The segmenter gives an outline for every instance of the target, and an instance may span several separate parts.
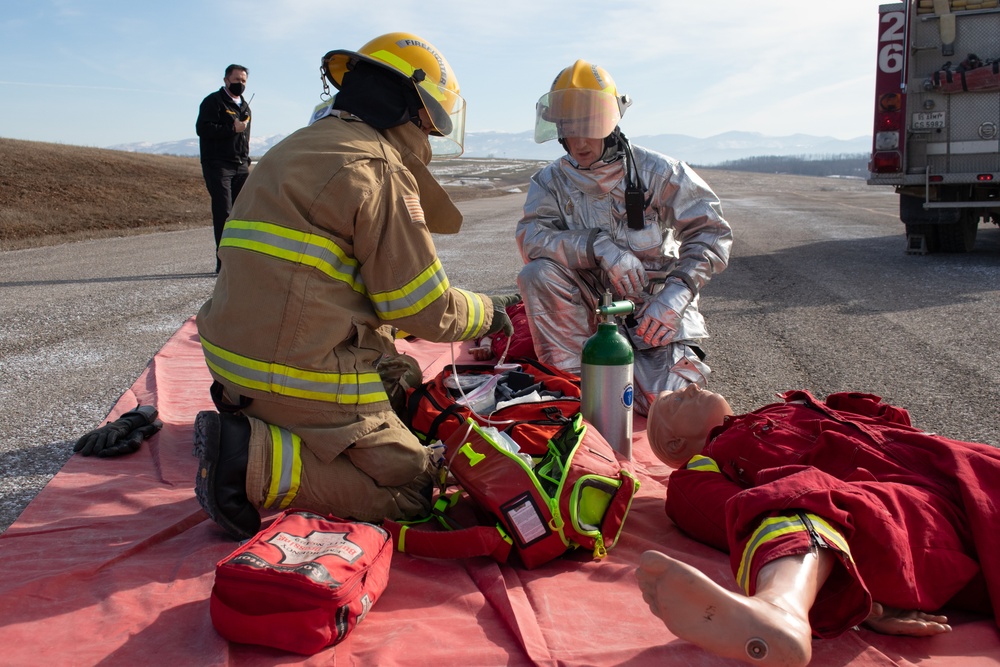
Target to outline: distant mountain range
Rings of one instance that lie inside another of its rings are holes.
[[[844,140],[828,137],[799,134],[777,137],[751,132],[733,131],[705,138],[674,134],[649,135],[630,137],[633,143],[697,165],[709,166],[750,157],[775,156],[824,157],[834,155],[868,153],[871,149],[871,137],[865,136]],[[539,144],[534,143],[532,131],[517,133],[493,132],[473,132],[466,135],[464,157],[552,160],[564,154],[561,146],[555,141]],[[197,137],[178,141],[157,143],[143,142],[114,145],[107,148],[123,151],[188,156],[199,156],[199,145]],[[283,139],[285,135],[274,135],[267,137],[251,137],[251,155],[258,158]]]

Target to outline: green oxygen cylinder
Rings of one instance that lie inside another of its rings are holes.
[[[635,307],[631,301],[612,302],[610,291],[603,294],[601,306],[597,309],[598,331],[584,343],[581,358],[581,410],[584,418],[593,425],[617,452],[625,458],[631,461],[633,408],[634,397],[633,378],[634,353],[631,344],[618,330],[614,315],[631,313]]]

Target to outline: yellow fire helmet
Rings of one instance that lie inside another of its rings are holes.
[[[605,138],[614,130],[631,101],[627,95],[619,95],[614,81],[608,72],[601,67],[578,59],[574,64],[563,69],[554,80],[549,92],[541,96],[536,105],[535,141],[540,144],[553,139],[564,139],[568,137]]]
[[[433,124],[431,143],[433,154],[441,156],[460,156],[464,149],[465,113],[465,101],[460,94],[459,84],[450,65],[435,47],[427,41],[411,33],[393,32],[374,38],[356,51],[340,50],[329,51],[322,59],[323,74],[335,87],[340,88],[345,74],[359,61],[366,61],[396,73],[413,84]]]

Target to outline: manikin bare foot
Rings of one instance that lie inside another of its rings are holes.
[[[780,596],[770,601],[759,596],[748,597],[721,587],[697,569],[657,551],[647,551],[641,557],[637,577],[645,602],[677,637],[695,644],[714,654],[758,665],[806,666],[811,658],[811,631],[808,621],[808,604],[804,613],[793,604],[785,604]],[[789,610],[780,605],[794,608]]]

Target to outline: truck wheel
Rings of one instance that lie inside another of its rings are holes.
[[[938,225],[926,224],[906,224],[906,254],[925,254],[934,253],[939,251],[938,235]]]
[[[971,209],[963,209],[962,216],[958,223],[947,225],[940,225],[937,231],[939,241],[940,251],[948,253],[963,253],[970,252],[974,247],[980,216],[978,212]]]

